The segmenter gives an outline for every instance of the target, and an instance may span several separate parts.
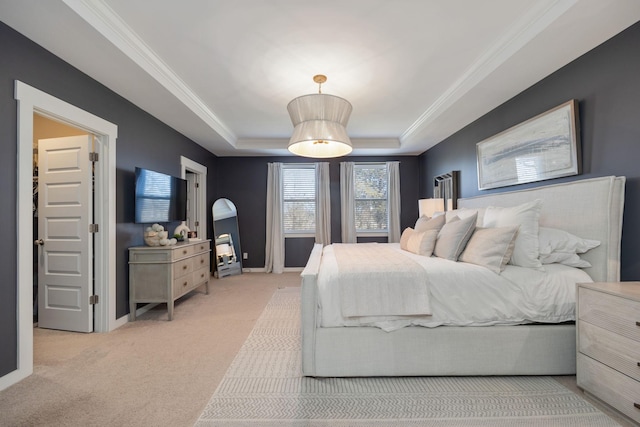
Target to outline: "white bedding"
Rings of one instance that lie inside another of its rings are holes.
[[[339,273],[341,302],[341,312],[344,317],[353,317],[391,315],[431,315],[427,273],[419,263],[397,251],[388,245],[372,243],[362,244],[333,244],[332,249]]]
[[[461,262],[455,262],[435,257],[425,257],[401,250],[398,244],[386,244],[417,262],[428,272],[432,316],[387,316],[344,318],[341,313],[340,290],[335,286],[338,270],[332,246],[324,247],[323,258],[318,275],[319,305],[319,323],[323,327],[358,326],[376,326],[388,332],[410,325],[433,327],[444,325],[467,326],[512,325],[537,322],[556,323],[575,320],[575,284],[579,282],[591,282],[589,275],[579,269],[558,264],[545,265],[543,271],[509,265],[500,275],[496,274],[484,267]]]

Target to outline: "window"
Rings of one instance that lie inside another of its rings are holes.
[[[308,235],[310,234],[315,235],[316,221],[316,199],[315,168],[315,164],[284,164],[282,171],[283,193],[283,226],[285,235]]]
[[[361,235],[368,233],[387,233],[388,229],[388,211],[387,194],[388,196],[387,168],[386,164],[354,164],[355,184],[355,212],[356,232]]]

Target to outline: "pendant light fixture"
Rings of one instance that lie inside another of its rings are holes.
[[[294,154],[305,157],[322,158],[330,158],[344,156],[352,152],[352,145],[346,130],[346,125],[352,110],[351,104],[345,99],[332,95],[322,94],[321,85],[326,82],[327,77],[323,75],[317,75],[312,78],[319,86],[318,94],[303,95],[292,100],[287,107],[294,129],[288,145],[288,150]]]

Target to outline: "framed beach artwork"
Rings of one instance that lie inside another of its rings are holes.
[[[478,189],[483,190],[551,179],[580,174],[581,166],[578,115],[577,110],[578,104],[576,100],[571,100],[476,144],[478,176]]]

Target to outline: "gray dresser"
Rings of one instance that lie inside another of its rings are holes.
[[[207,295],[209,291],[208,285],[210,278],[210,240],[200,240],[182,243],[172,246],[160,246],[156,247],[142,246],[129,248],[129,282],[130,318],[133,322],[136,318],[136,304],[141,303],[167,303],[169,321],[173,319],[174,301],[192,290],[204,285]]]
[[[577,288],[577,386],[605,402],[635,421],[640,423],[640,282],[627,282],[623,283],[593,283],[579,284]]]

